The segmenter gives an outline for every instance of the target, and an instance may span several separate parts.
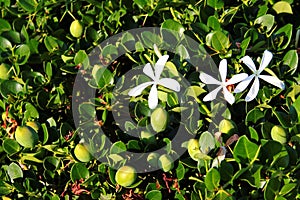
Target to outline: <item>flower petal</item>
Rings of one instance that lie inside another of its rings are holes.
[[[217,87],[217,88],[213,90],[209,93],[203,98],[203,101],[211,101],[215,99],[216,99],[217,93],[221,90],[222,86],[221,86]]]
[[[249,76],[238,84],[235,89],[234,92],[235,93],[239,93],[245,90],[250,83],[254,77],[255,75],[253,74]]]
[[[147,82],[143,83],[135,87],[128,92],[128,95],[131,96],[136,96],[140,95],[145,88],[155,83],[153,82]]]
[[[273,56],[273,55],[270,51],[266,50],[265,50],[263,54],[263,55],[258,71],[258,73],[260,73],[267,67],[271,60]]]
[[[226,79],[227,73],[227,61],[226,59],[222,59],[219,65],[219,71],[221,78],[221,80],[224,84]]]
[[[252,101],[257,95],[259,90],[259,81],[258,77],[255,77],[254,81],[245,99],[246,102]]]
[[[155,70],[155,75],[156,81],[158,81],[165,65],[169,57],[169,55],[164,55],[160,57],[156,63],[154,68]]]
[[[235,101],[235,98],[232,93],[231,94],[225,86],[223,88],[224,97],[227,102],[232,105]]]
[[[168,78],[163,78],[159,80],[158,83],[159,84],[165,87],[175,91],[178,92],[180,91],[180,86],[179,82],[174,79]]]
[[[199,77],[202,82],[206,84],[208,84],[221,85],[221,82],[217,80],[211,76],[203,72],[201,72],[200,75],[200,77]]]
[[[233,76],[232,77],[232,78],[227,81],[226,84],[227,85],[235,84],[244,80],[248,77],[248,74],[244,73],[239,73],[241,74],[237,74]]]
[[[143,71],[143,72],[153,80],[155,80],[155,76],[152,68],[150,63],[148,63],[144,66]]]
[[[153,84],[150,91],[148,98],[148,104],[150,109],[152,109],[156,108],[156,107],[158,104],[158,95],[157,88],[156,84]]]
[[[283,81],[282,81],[276,77],[268,75],[259,75],[259,79],[260,78],[269,83],[283,90],[285,89],[285,85]]]
[[[241,60],[243,63],[247,65],[249,69],[253,72],[256,72],[256,67],[252,59],[248,56],[244,56]]]

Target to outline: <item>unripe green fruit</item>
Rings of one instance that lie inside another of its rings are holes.
[[[234,121],[227,119],[223,119],[219,124],[219,130],[220,132],[228,135],[232,135],[237,132],[237,127]]]
[[[142,131],[141,133],[141,137],[142,141],[146,143],[147,144],[152,144],[156,142],[155,135],[148,131]]]
[[[168,154],[164,154],[160,156],[158,161],[158,165],[164,172],[168,172],[172,170],[174,166],[173,159]]]
[[[18,126],[15,132],[15,138],[16,140],[21,146],[26,147],[32,148],[33,147],[38,143],[38,135],[35,131],[35,130],[28,126]]]
[[[76,145],[74,150],[74,154],[77,159],[82,162],[89,162],[92,158],[92,156],[87,147],[85,144],[80,143]]]
[[[83,27],[84,29],[83,25],[78,21],[80,20],[75,20],[71,23],[70,28],[70,32],[72,36],[77,38],[81,37],[81,36],[83,32]]]
[[[156,167],[158,166],[158,160],[160,155],[157,153],[152,152],[152,153],[149,154],[147,158],[147,161],[151,166]]]
[[[276,125],[271,129],[271,135],[272,139],[279,142],[283,144],[287,142],[287,134],[284,128],[280,126]]]
[[[116,173],[115,179],[118,184],[124,187],[127,187],[131,185],[135,182],[137,176],[135,168],[134,168],[130,166],[124,166],[120,168],[119,168],[117,172]]]
[[[11,66],[7,65],[9,64],[3,63],[0,65],[0,79],[7,80],[12,77],[13,73],[12,75],[12,71],[10,71]]]
[[[165,130],[167,126],[169,118],[169,116],[168,112],[164,109],[160,107],[158,108],[157,108],[152,112],[151,117],[150,119],[152,128],[157,132],[161,132]]]
[[[38,132],[40,128],[40,124],[37,122],[33,121],[29,121],[25,124],[30,127],[36,131],[38,134]]]
[[[193,160],[198,161],[198,160],[197,156],[201,153],[199,143],[200,142],[196,139],[190,139],[188,143],[188,152],[190,156]]]

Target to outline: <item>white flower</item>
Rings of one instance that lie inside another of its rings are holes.
[[[235,75],[230,79],[227,81],[226,82],[227,70],[227,61],[228,60],[224,59],[220,62],[219,67],[219,72],[221,77],[221,81],[216,80],[216,79],[209,75],[205,73],[200,73],[200,79],[203,83],[207,84],[220,85],[204,97],[203,101],[210,101],[216,98],[218,92],[222,89],[223,89],[224,97],[227,102],[231,104],[233,104],[235,100],[233,94],[228,91],[227,86],[230,85],[237,83],[247,78],[249,76],[245,73],[243,73]]]
[[[152,85],[149,95],[148,100],[149,108],[154,109],[158,104],[158,96],[157,85],[161,85],[165,87],[175,91],[178,92],[180,91],[180,87],[179,82],[175,80],[170,78],[164,78],[160,79],[161,74],[166,63],[169,57],[168,55],[164,55],[159,58],[154,67],[154,71],[150,64],[151,63],[147,63],[144,67],[143,70],[144,74],[145,74],[153,80],[153,81],[143,83],[135,87],[129,91],[128,95],[131,96],[136,96],[140,95],[145,88],[151,85]]]
[[[273,85],[282,89],[286,88],[285,87],[284,82],[280,80],[276,77],[268,75],[261,75],[261,73],[267,66],[270,62],[273,56],[272,53],[267,50],[265,50],[258,70],[256,70],[256,67],[252,59],[248,56],[246,56],[241,59],[243,63],[245,63],[248,68],[254,73],[247,78],[237,85],[234,91],[235,93],[239,93],[245,90],[252,80],[253,79],[255,80],[254,81],[245,99],[246,102],[252,101],[257,95],[260,87],[259,79],[262,79],[267,82]]]

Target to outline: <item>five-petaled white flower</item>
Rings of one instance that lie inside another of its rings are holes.
[[[223,89],[224,97],[227,102],[231,104],[233,104],[235,100],[234,96],[233,95],[227,88],[228,85],[231,85],[239,82],[247,78],[249,76],[245,73],[243,73],[232,76],[232,78],[227,81],[226,82],[227,70],[227,61],[228,60],[224,59],[220,62],[219,67],[219,72],[221,77],[221,81],[216,80],[216,79],[209,75],[205,73],[200,73],[200,79],[203,83],[208,84],[219,85],[218,87],[213,90],[204,97],[203,101],[211,101],[216,98],[218,92],[222,89]]]
[[[235,93],[239,93],[245,90],[252,80],[253,79],[255,80],[254,81],[245,99],[246,102],[252,101],[257,95],[259,90],[260,85],[259,83],[259,79],[262,79],[267,82],[273,85],[282,89],[286,88],[285,87],[284,82],[280,80],[276,77],[268,75],[261,75],[261,73],[267,66],[270,62],[273,56],[272,53],[265,49],[258,71],[252,59],[248,56],[246,56],[241,59],[243,63],[245,63],[248,68],[254,73],[237,85],[234,91]]]
[[[149,62],[144,66],[143,70],[144,74],[145,74],[153,80],[153,81],[143,83],[135,87],[129,91],[128,95],[131,96],[136,96],[140,95],[145,88],[151,85],[152,85],[148,98],[148,100],[149,108],[154,109],[158,104],[158,96],[157,85],[160,85],[175,91],[178,92],[180,91],[180,87],[179,82],[175,80],[170,78],[164,78],[160,79],[161,74],[166,63],[169,57],[168,55],[164,55],[159,58],[154,67],[154,72]]]

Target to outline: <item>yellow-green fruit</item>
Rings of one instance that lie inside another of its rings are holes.
[[[201,152],[200,150],[199,141],[196,139],[190,139],[188,143],[188,152],[190,156],[193,160],[198,161],[197,156],[198,158],[198,154],[199,156]]]
[[[12,77],[12,71],[10,71],[11,66],[7,65],[9,64],[3,63],[0,65],[0,79],[7,80]]]
[[[33,121],[29,121],[25,124],[28,126],[32,128],[38,133],[38,132],[40,128],[40,124],[37,122]]]
[[[78,21],[80,20],[75,20],[71,23],[70,28],[70,32],[72,36],[77,38],[81,37],[81,36],[83,32],[83,27],[84,29],[83,25]]]
[[[227,119],[223,119],[219,124],[219,131],[222,133],[226,134],[231,135],[237,132],[237,127],[234,121]]]
[[[152,144],[156,142],[155,135],[148,131],[142,131],[141,133],[141,137],[142,141],[146,143],[147,144]]]
[[[164,172],[168,172],[172,170],[174,166],[173,159],[168,154],[164,154],[160,156],[158,161],[158,165]]]
[[[15,138],[16,140],[21,146],[26,147],[32,148],[33,147],[38,143],[38,135],[35,131],[35,130],[28,126],[18,126],[15,132]]]
[[[280,126],[276,125],[271,129],[271,135],[272,139],[279,142],[283,144],[287,142],[287,134],[284,128]]]
[[[164,109],[160,107],[158,108],[157,108],[152,112],[151,117],[150,119],[152,128],[157,132],[161,132],[165,130],[167,126],[168,122],[169,116],[168,112]]]
[[[92,158],[92,156],[88,149],[88,147],[84,144],[80,143],[76,145],[74,150],[74,154],[77,159],[82,162],[89,162]]]
[[[117,172],[116,173],[115,179],[118,184],[124,187],[127,187],[131,185],[135,182],[137,176],[135,168],[134,168],[130,166],[124,166],[120,168],[119,168]]]
[[[147,162],[152,166],[155,167],[159,166],[158,165],[159,154],[157,153],[152,152],[152,153],[149,154],[147,158]]]

